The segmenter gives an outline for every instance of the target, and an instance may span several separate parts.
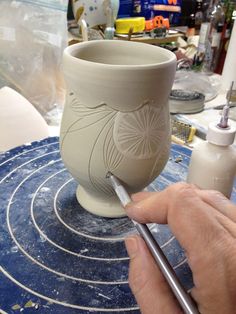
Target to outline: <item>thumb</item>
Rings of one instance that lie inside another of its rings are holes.
[[[142,313],[143,314],[178,314],[182,312],[166,281],[155,262],[144,241],[140,236],[133,236],[126,239],[125,242],[128,253],[130,257],[129,280],[130,287],[134,295]]]

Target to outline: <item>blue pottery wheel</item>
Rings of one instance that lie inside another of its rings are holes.
[[[60,157],[58,138],[49,138],[42,141],[19,147],[0,155],[0,285],[0,312],[13,313],[92,313],[128,313],[135,314],[140,312],[128,284],[128,266],[129,262],[123,240],[128,235],[136,231],[128,218],[108,219],[94,216],[83,209],[78,203],[75,196],[77,184],[65,168]],[[149,226],[186,289],[190,289],[192,285],[191,273],[188,267],[183,251],[165,224]],[[161,175],[147,188],[152,191],[161,190],[172,183],[185,180],[191,151],[177,145],[172,145],[170,159]]]

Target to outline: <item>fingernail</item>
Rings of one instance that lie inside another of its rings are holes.
[[[125,204],[125,209],[128,210],[132,209],[133,207],[133,202],[128,203],[126,206]]]
[[[220,192],[216,191],[211,191],[213,190],[209,191],[216,200],[216,197],[218,201],[225,202],[229,203],[230,201],[227,197]]]
[[[125,239],[125,243],[128,254],[130,258],[134,258],[137,254],[138,250],[138,245],[137,238],[135,237],[129,237]]]
[[[132,202],[128,203],[125,207],[126,211],[132,211],[140,208],[140,207],[137,202]]]

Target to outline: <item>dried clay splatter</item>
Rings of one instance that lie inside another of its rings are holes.
[[[26,308],[30,308],[34,307],[35,304],[30,300],[23,306]]]
[[[17,310],[21,309],[21,306],[18,304],[16,304],[13,306],[12,307],[13,310]]]

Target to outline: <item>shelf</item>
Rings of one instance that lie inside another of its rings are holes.
[[[154,38],[147,36],[139,37],[135,37],[131,38],[131,41],[138,42],[140,42],[150,44],[162,44],[172,42],[176,42],[179,37],[183,36],[184,35],[180,33],[176,33],[176,34],[167,35],[166,37],[160,37]],[[127,37],[120,36],[116,36],[116,39],[121,40],[127,40]]]

